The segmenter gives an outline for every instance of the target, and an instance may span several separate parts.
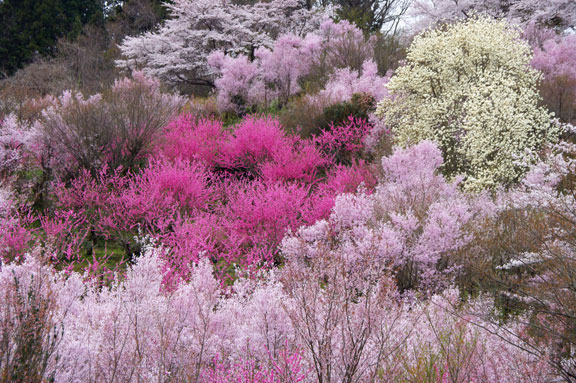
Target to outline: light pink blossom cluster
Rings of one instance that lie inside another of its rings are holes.
[[[284,238],[283,253],[288,257],[313,257],[321,249],[335,253],[348,264],[349,268],[364,267],[367,258],[394,273],[400,290],[419,289],[434,289],[450,282],[449,273],[457,272],[458,266],[450,257],[463,248],[472,238],[466,228],[474,218],[490,210],[475,207],[459,189],[457,183],[448,183],[438,171],[443,162],[441,153],[432,142],[424,142],[405,150],[398,150],[391,156],[382,160],[383,176],[373,193],[344,194],[339,196],[328,220],[321,220],[312,226],[301,228],[295,237]]]
[[[365,38],[361,30],[345,20],[336,23],[329,20],[321,24],[319,29],[302,37],[291,35],[280,36],[271,48],[261,47],[254,52],[254,61],[243,55],[232,57],[221,52],[212,53],[208,59],[209,63],[219,75],[215,81],[218,94],[218,102],[221,109],[242,112],[246,108],[260,105],[269,106],[274,100],[284,105],[291,96],[300,92],[303,79],[316,67],[332,74],[325,87],[317,97],[329,99],[329,104],[350,100],[352,94],[362,92],[370,94],[378,101],[386,95],[385,84],[389,78],[379,76],[374,61],[373,41]]]
[[[297,275],[290,265],[284,273],[263,275],[257,280],[238,279],[230,292],[223,289],[213,275],[210,263],[205,259],[191,269],[189,281],[167,292],[163,287],[161,249],[150,246],[120,281],[107,288],[101,288],[77,274],[56,273],[31,256],[22,265],[10,264],[0,269],[0,285],[3,298],[0,302],[0,335],[5,352],[0,357],[5,368],[18,368],[18,363],[27,363],[28,373],[38,366],[34,362],[41,359],[40,376],[55,382],[154,381],[170,378],[175,381],[270,383],[290,382],[355,381],[429,380],[436,382],[518,382],[529,376],[531,382],[545,382],[553,378],[549,364],[522,347],[514,336],[523,328],[514,324],[495,327],[477,314],[487,312],[489,302],[480,300],[462,307],[457,291],[449,290],[426,301],[403,302],[397,300],[386,278],[368,283],[343,270],[338,259],[326,260],[323,269],[311,269],[316,263],[300,267]],[[25,340],[35,347],[23,354],[20,334],[30,334],[31,328],[36,332]],[[34,312],[39,320],[32,322],[27,320]]]

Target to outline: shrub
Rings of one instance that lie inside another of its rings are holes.
[[[164,155],[171,159],[175,159],[179,158],[187,161],[198,160],[211,167],[217,167],[219,162],[218,157],[223,149],[225,144],[230,138],[228,133],[224,129],[221,121],[213,119],[196,119],[194,115],[184,114],[169,124],[166,128],[163,140],[162,151]]]
[[[331,104],[330,100],[316,97],[313,100],[306,96],[302,96],[292,100],[280,113],[279,119],[284,127],[304,138],[309,138],[313,135],[318,133],[318,126],[327,126],[328,122],[325,121],[324,110]]]
[[[70,158],[72,162],[62,163],[63,169],[56,169],[64,173],[73,173],[85,168],[95,175],[105,164],[110,169],[115,169],[121,165],[129,169],[135,166],[152,152],[162,133],[164,127],[179,110],[184,102],[180,97],[160,92],[160,82],[145,77],[137,72],[132,79],[119,79],[107,94],[99,94],[86,98],[77,93],[66,92],[44,111],[42,124],[45,140],[57,150],[59,156]]]
[[[355,158],[360,156],[364,149],[364,141],[366,137],[373,128],[367,121],[361,118],[355,118],[351,115],[347,121],[337,125],[331,124],[330,129],[322,130],[320,135],[315,138],[316,142],[322,150],[333,156],[338,163],[351,163]]]
[[[448,177],[464,174],[465,187],[472,189],[494,188],[501,184],[509,185],[520,180],[529,163],[535,162],[537,152],[547,143],[556,140],[560,130],[550,122],[550,116],[538,104],[540,100],[536,88],[539,73],[529,67],[531,57],[529,46],[520,40],[520,33],[503,22],[484,18],[474,18],[440,30],[428,31],[416,37],[409,49],[405,66],[400,67],[387,86],[392,96],[379,104],[377,113],[394,132],[396,143],[405,146],[424,140],[433,140],[440,146],[445,159],[443,170]]]

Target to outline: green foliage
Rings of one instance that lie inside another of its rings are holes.
[[[348,102],[344,102],[329,106],[324,109],[320,128],[328,129],[331,125],[338,125],[347,122],[350,116],[357,118],[368,119],[368,113],[375,107],[375,100],[371,95],[363,93],[357,93],[352,96],[352,99]]]
[[[79,34],[85,24],[103,25],[103,12],[102,3],[98,0],[5,0],[0,3],[0,63],[0,78],[9,76],[38,55],[53,55],[58,39],[65,37],[73,38]]]

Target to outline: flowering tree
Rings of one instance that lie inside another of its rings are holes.
[[[445,30],[432,30],[416,37],[408,52],[406,64],[398,70],[387,85],[391,96],[379,104],[377,113],[394,132],[396,143],[406,146],[427,139],[437,142],[443,153],[445,161],[443,171],[450,177],[460,174],[465,175],[465,185],[471,189],[492,188],[500,184],[508,184],[518,181],[526,169],[525,163],[534,162],[536,153],[548,142],[556,140],[560,130],[551,124],[549,114],[537,104],[540,100],[536,87],[539,74],[529,66],[531,58],[530,47],[520,40],[520,33],[507,25],[505,21],[496,21],[486,18],[476,18],[456,24]]]
[[[544,100],[548,107],[564,122],[574,122],[576,119],[576,35],[568,35],[564,36],[553,36],[543,42],[541,46],[536,46],[532,66],[543,72],[543,77],[541,83],[541,92]]]
[[[140,36],[128,37],[120,47],[125,59],[117,61],[120,66],[135,69],[142,68],[145,73],[172,83],[184,83],[214,87],[212,72],[208,66],[206,59],[210,53],[219,50],[234,54],[246,54],[253,57],[255,50],[260,47],[271,46],[275,38],[284,33],[301,34],[310,29],[317,23],[315,11],[306,10],[305,3],[298,0],[276,0],[269,2],[258,2],[253,5],[235,5],[231,1],[225,0],[216,3],[206,0],[177,0],[167,5],[172,17],[156,32],[148,32]]]
[[[318,251],[331,251],[351,268],[356,268],[367,262],[374,262],[393,273],[401,290],[420,288],[434,288],[443,283],[447,274],[454,271],[455,262],[449,258],[465,246],[471,239],[465,228],[477,212],[458,190],[457,184],[448,184],[443,176],[435,174],[442,163],[441,152],[430,142],[424,142],[405,151],[399,150],[390,157],[382,160],[384,177],[378,184],[373,194],[345,194],[338,197],[329,219],[320,221],[308,228],[302,228],[297,236],[285,239],[283,249],[288,257],[302,256],[313,258]]]
[[[515,323],[497,326],[478,320],[474,323],[465,313],[470,310],[487,313],[491,306],[489,301],[479,300],[460,306],[458,293],[452,289],[426,300],[399,301],[387,272],[370,263],[350,269],[347,260],[319,255],[309,260],[296,256],[282,273],[261,274],[257,280],[239,278],[230,289],[224,289],[214,277],[210,263],[205,260],[190,268],[190,279],[167,290],[163,284],[163,249],[148,245],[135,265],[129,266],[124,278],[104,288],[76,273],[58,273],[31,255],[22,265],[12,264],[0,268],[0,376],[48,380],[56,382],[156,381],[169,377],[175,381],[268,383],[341,381],[346,382],[368,381],[497,382],[515,383],[529,376],[532,383],[552,382],[556,377],[546,360],[509,343],[524,327]]]
[[[482,13],[499,18],[503,17],[515,22],[526,24],[537,24],[561,29],[572,28],[576,25],[576,6],[572,0],[553,0],[544,2],[536,0],[424,0],[416,0],[413,4],[413,12],[418,18],[422,26],[427,26],[439,21],[452,21],[469,17],[477,13]]]
[[[215,82],[220,109],[242,111],[247,107],[261,105],[267,106],[277,100],[282,106],[288,101],[289,97],[300,92],[304,83],[312,78],[326,89],[309,99],[311,103],[318,102],[314,98],[330,104],[349,100],[354,93],[368,93],[379,101],[384,95],[387,78],[379,75],[374,59],[374,38],[366,39],[361,30],[345,20],[335,23],[330,19],[321,24],[319,28],[302,38],[294,35],[284,35],[278,38],[272,47],[263,47],[255,50],[255,58],[252,62],[247,56],[232,57],[221,51],[209,56],[209,63],[218,74]]]
[[[286,103],[288,97],[300,91],[299,79],[309,72],[315,53],[320,48],[318,39],[303,39],[293,35],[285,35],[276,40],[272,49],[260,48],[255,51],[255,62],[250,62],[247,56],[240,56],[236,58],[225,56],[223,52],[217,52],[209,57],[209,63],[222,75],[214,82],[218,91],[218,99],[220,107],[225,110],[260,104],[268,105],[272,101],[277,100],[282,103]]]
[[[136,72],[132,79],[128,78],[117,80],[111,90],[105,94],[96,94],[86,98],[82,94],[66,91],[59,97],[52,100],[52,104],[43,111],[41,124],[42,130],[41,140],[43,145],[51,147],[58,155],[53,166],[55,171],[61,174],[73,173],[80,169],[86,169],[95,174],[105,166],[114,171],[119,165],[130,169],[151,153],[162,134],[163,128],[179,111],[184,102],[183,98],[173,94],[161,92],[159,81],[145,76],[140,72]]]

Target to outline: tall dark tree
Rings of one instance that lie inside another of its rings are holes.
[[[348,20],[354,23],[361,29],[367,33],[382,32],[386,35],[391,34],[395,32],[401,17],[402,17],[408,8],[410,0],[327,0],[326,3],[331,3],[338,6],[337,13],[339,18]]]
[[[163,22],[168,16],[168,11],[165,4],[171,2],[164,0],[108,0],[107,5],[107,28],[111,36],[116,42],[120,43],[125,36],[135,35],[152,30]]]
[[[79,34],[85,24],[93,24],[103,26],[104,17],[102,0],[1,0],[0,5],[0,78],[7,77],[37,56],[53,55],[58,39],[64,37],[73,38]]]

